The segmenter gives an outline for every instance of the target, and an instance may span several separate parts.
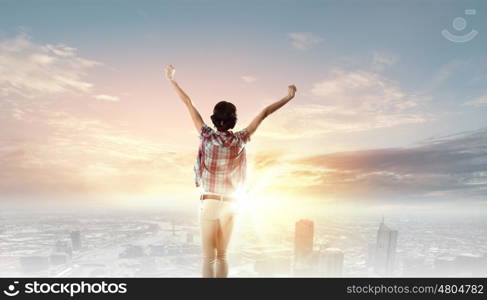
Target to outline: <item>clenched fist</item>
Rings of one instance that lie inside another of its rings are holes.
[[[171,81],[174,80],[175,70],[174,66],[171,64],[165,67],[166,78]]]
[[[292,97],[293,99],[297,90],[296,86],[294,85],[289,85],[288,88],[288,97],[292,99]]]

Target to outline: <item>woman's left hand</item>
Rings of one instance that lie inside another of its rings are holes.
[[[288,88],[288,96],[290,99],[294,98],[295,94],[297,90],[296,86],[294,85],[289,85]]]

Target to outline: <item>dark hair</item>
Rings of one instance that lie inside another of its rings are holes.
[[[235,105],[229,102],[225,101],[220,101],[215,105],[211,119],[214,125],[218,131],[226,131],[233,128],[236,124],[237,118]]]

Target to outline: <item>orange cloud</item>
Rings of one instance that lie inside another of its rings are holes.
[[[288,139],[293,139],[305,137],[313,137],[333,133],[366,131],[379,128],[388,128],[400,125],[426,122],[434,119],[432,115],[420,110],[428,98],[404,91],[394,82],[375,73],[360,71],[346,71],[337,69],[330,73],[330,77],[314,84],[309,94],[319,100],[312,104],[301,104],[295,103],[272,117],[272,123],[262,133],[273,138]]]

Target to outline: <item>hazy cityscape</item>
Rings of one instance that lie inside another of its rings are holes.
[[[313,220],[302,219],[285,226],[276,226],[271,230],[259,231],[243,218],[236,229],[230,251],[231,277],[352,277],[401,276],[409,277],[448,276],[474,277],[487,275],[487,221],[483,219],[467,218],[428,217],[418,215],[409,217],[385,216],[373,216],[353,217],[339,216],[335,218],[325,217]],[[49,277],[200,277],[200,260],[199,229],[197,219],[194,215],[181,212],[152,212],[148,213],[110,212],[51,212],[7,211],[0,212],[0,277],[42,276]]]

